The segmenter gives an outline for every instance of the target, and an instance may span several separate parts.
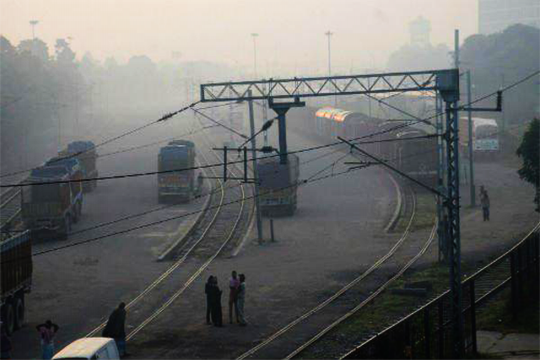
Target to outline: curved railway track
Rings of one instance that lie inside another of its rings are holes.
[[[249,218],[250,213],[246,205],[246,190],[244,185],[230,186],[217,179],[217,186],[219,190],[212,190],[208,196],[212,196],[206,209],[195,231],[191,232],[176,252],[174,263],[161,275],[138,295],[126,305],[126,309],[131,309],[127,327],[133,329],[127,333],[126,340],[130,340],[143,330],[177,300],[203,272],[222,252],[233,240],[242,234],[243,226]],[[176,271],[181,265],[186,265],[188,258],[196,265],[186,272]],[[85,336],[95,336],[107,324],[104,322]],[[209,163],[206,155],[201,150],[199,153],[205,163]],[[214,176],[219,176],[214,169],[210,168]],[[232,174],[237,170],[231,169]],[[168,283],[171,290],[167,290]],[[170,285],[172,283],[181,285]]]
[[[303,336],[298,334],[307,329],[320,328],[328,323],[328,319],[335,315],[331,306],[351,293],[351,290],[358,289],[366,278],[372,274],[390,259],[409,237],[410,231],[416,215],[416,196],[413,190],[408,186],[405,192],[406,203],[410,205],[405,207],[404,214],[409,216],[405,229],[400,238],[388,252],[378,260],[368,269],[345,286],[340,289],[327,299],[280,329],[251,349],[239,356],[238,359],[244,359],[254,357],[256,354],[258,358],[273,358],[282,357],[287,345],[284,343],[291,339],[298,339]],[[287,333],[287,340],[279,341],[281,337]]]

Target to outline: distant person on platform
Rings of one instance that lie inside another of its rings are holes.
[[[239,317],[239,320],[240,326],[246,326],[247,324],[245,317],[244,306],[245,302],[246,290],[246,284],[245,282],[246,278],[244,274],[240,274],[239,276],[240,284],[238,291],[237,298],[237,313]]]
[[[42,359],[51,359],[54,354],[54,340],[55,336],[59,329],[58,325],[51,322],[51,320],[47,320],[44,324],[37,325],[36,328],[39,333],[41,338],[42,354]]]
[[[126,316],[125,303],[121,302],[116,309],[112,312],[102,333],[103,337],[113,338],[117,346],[120,356],[125,356],[129,355],[126,351],[126,337],[125,328]]]
[[[490,201],[489,196],[487,191],[482,185],[481,189],[480,198],[483,214],[483,221],[490,221]]]
[[[212,289],[214,278],[214,276],[210,276],[207,280],[207,281],[205,285],[205,290],[207,306],[206,311],[206,323],[207,325],[211,325],[212,302]]]
[[[222,313],[221,298],[222,292],[219,288],[218,284],[218,280],[216,276],[213,277],[212,286],[210,287],[210,291],[211,315],[213,324],[218,327],[222,327]]]
[[[229,309],[229,318],[230,324],[233,324],[233,308],[236,315],[236,322],[239,323],[238,306],[237,298],[238,292],[240,285],[240,281],[237,276],[237,272],[232,270],[232,275],[229,281],[229,290],[230,288],[229,297],[229,303],[228,301]]]

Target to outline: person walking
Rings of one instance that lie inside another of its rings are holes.
[[[0,359],[11,359],[12,344],[10,338],[7,334],[5,328],[1,322],[0,323],[1,338],[0,341]]]
[[[54,340],[55,336],[59,329],[59,325],[52,323],[52,320],[48,320],[43,324],[37,325],[36,328],[40,335],[41,340],[42,354],[42,359],[51,359],[54,354]]]
[[[229,316],[230,324],[233,324],[233,306],[236,317],[237,324],[239,321],[238,310],[237,295],[240,284],[240,282],[237,276],[237,272],[232,270],[231,278],[229,281],[229,290],[230,288],[228,306],[229,304]]]
[[[246,320],[245,319],[245,314],[244,309],[246,290],[246,284],[245,282],[246,278],[244,274],[239,274],[240,285],[238,289],[237,300],[237,313],[239,317],[239,320],[240,326],[246,326],[247,324]]]
[[[126,316],[125,303],[121,302],[116,309],[112,312],[102,333],[103,337],[113,338],[117,346],[120,356],[125,356],[129,355],[126,351],[126,339],[125,326]]]
[[[213,278],[212,285],[210,289],[211,307],[211,315],[213,324],[218,327],[222,327],[222,317],[221,298],[222,292],[219,288],[218,283],[218,279],[215,275]]]
[[[488,193],[483,187],[481,190],[480,198],[483,214],[483,221],[490,221],[490,201]]]
[[[212,300],[211,298],[212,292],[213,281],[214,277],[210,276],[207,280],[205,287],[206,301],[207,305],[206,312],[206,324],[209,325],[211,324]]]

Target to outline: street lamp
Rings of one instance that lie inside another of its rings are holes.
[[[324,34],[327,36],[328,40],[328,76],[331,76],[331,36],[335,33],[333,33],[329,30]],[[334,104],[336,108],[337,106],[337,96],[335,96],[334,99]]]
[[[40,22],[37,20],[33,20],[29,21],[29,22],[32,27],[32,38],[34,41],[35,37],[35,26]]]
[[[256,38],[260,35],[257,33],[251,33],[251,35],[253,39],[254,57],[254,77],[257,78],[257,66],[256,49]]]

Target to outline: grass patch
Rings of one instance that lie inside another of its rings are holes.
[[[511,308],[511,294],[510,289],[506,289],[493,300],[486,305],[477,315],[477,329],[481,330],[496,331],[504,334],[515,333],[540,333],[540,313],[538,304],[531,304],[521,309],[516,319],[513,319]]]
[[[448,268],[446,264],[435,264],[421,271],[406,272],[404,276],[394,281],[379,297],[369,304],[362,310],[345,321],[317,343],[316,349],[312,346],[307,349],[301,355],[302,358],[315,358],[328,357],[316,350],[331,349],[339,347],[339,343],[336,339],[342,338],[357,339],[360,334],[365,334],[371,331],[380,331],[393,323],[398,319],[403,316],[410,313],[419,306],[426,303],[428,297],[432,294],[442,293],[448,286]],[[402,289],[406,282],[431,281],[433,288],[426,298],[395,294],[391,293],[393,289]],[[328,354],[331,356],[335,354]]]
[[[431,228],[435,222],[436,218],[435,216],[436,212],[436,202],[434,196],[424,192],[420,192],[423,190],[416,190],[416,212],[415,217],[411,226],[410,231],[422,230]],[[400,214],[400,218],[397,225],[394,230],[394,232],[404,232],[410,220],[410,215],[404,218],[404,214]]]

